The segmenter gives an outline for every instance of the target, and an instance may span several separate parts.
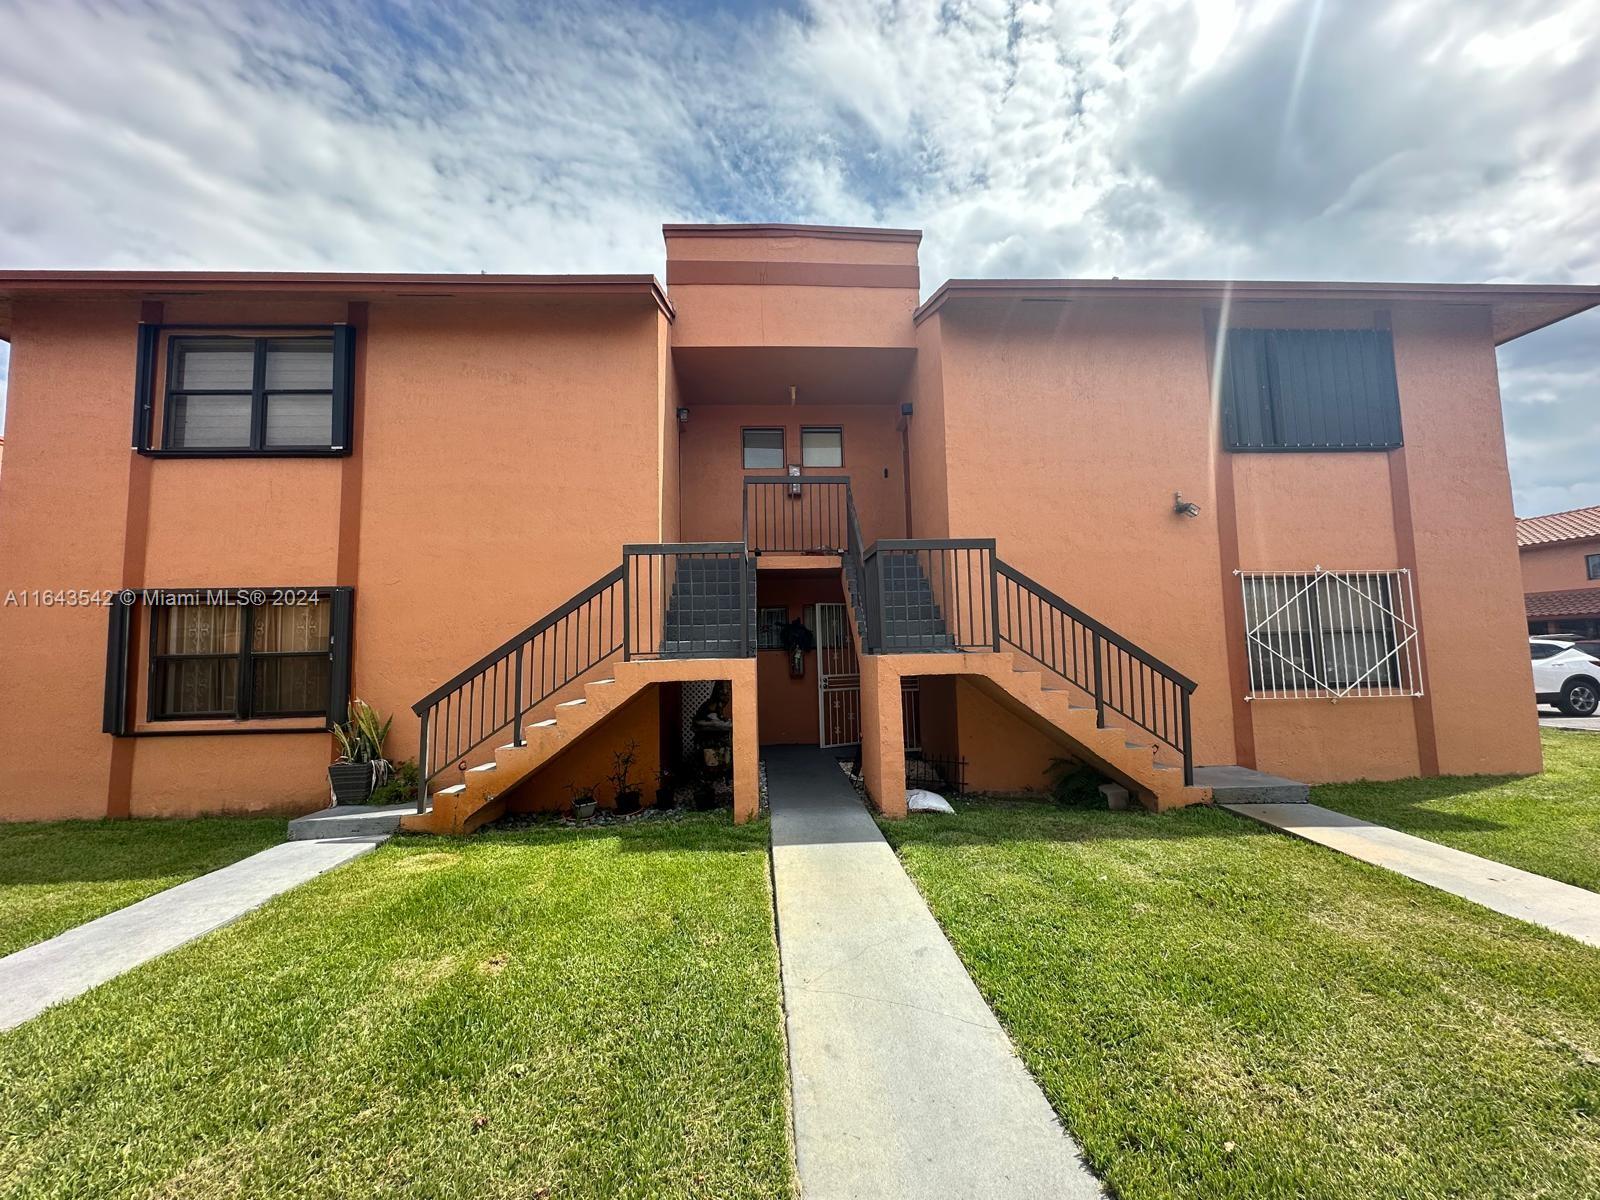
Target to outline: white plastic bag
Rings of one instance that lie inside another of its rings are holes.
[[[954,815],[954,809],[944,798],[937,794],[923,789],[913,789],[907,792],[907,807],[909,812],[927,812]]]

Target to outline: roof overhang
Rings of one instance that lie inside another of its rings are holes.
[[[536,275],[335,273],[293,272],[55,271],[24,270],[0,272],[0,338],[9,337],[14,300],[29,297],[70,297],[88,299],[164,299],[206,297],[336,298],[352,300],[419,298],[573,296],[637,296],[647,298],[670,320],[676,315],[664,288],[653,275]]]
[[[952,279],[945,282],[913,314],[918,324],[951,303],[970,301],[1089,301],[1115,299],[1194,302],[1212,304],[1270,301],[1339,302],[1387,305],[1411,303],[1484,306],[1490,309],[1495,344],[1501,344],[1600,305],[1600,285],[1452,284],[1167,280]]]
[[[747,237],[751,238],[800,237],[859,241],[896,242],[920,244],[923,231],[914,229],[770,223],[732,224],[705,223],[701,224],[664,224],[662,228],[664,239],[704,237],[722,238]]]

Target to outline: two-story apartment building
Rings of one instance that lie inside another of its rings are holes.
[[[1600,638],[1600,505],[1517,520],[1516,533],[1522,572],[1526,616],[1529,634],[1569,634],[1585,638]]]
[[[1235,763],[1309,780],[1540,769],[1516,555],[1500,531],[1512,521],[1494,347],[1600,302],[1600,288],[1097,280],[949,280],[921,301],[917,231],[789,226],[666,226],[666,286],[651,277],[35,272],[0,274],[0,332],[12,345],[6,464],[0,492],[0,813],[12,819],[311,809],[325,802],[330,723],[354,694],[397,716],[390,751],[418,759],[425,782],[416,827],[465,831],[509,808],[559,808],[631,743],[646,800],[707,729],[726,729],[736,815],[755,812],[759,744],[859,745],[869,795],[890,816],[903,813],[906,754],[964,762],[969,787],[1038,787],[1052,757],[1088,761],[1158,809],[1208,798],[1194,765]]]

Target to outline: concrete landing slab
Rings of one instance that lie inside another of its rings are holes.
[[[0,959],[0,1030],[8,1029],[154,958],[241,917],[273,897],[373,849],[386,838],[379,837],[286,842],[152,896]]]
[[[1593,946],[1600,946],[1600,894],[1563,883],[1312,804],[1229,804],[1222,806],[1277,829],[1400,874],[1498,912],[1561,933]]]
[[[288,823],[288,839],[292,841],[332,838],[371,837],[391,835],[399,831],[402,816],[416,811],[415,801],[391,805],[334,805],[292,820]]]
[[[805,1200],[926,1200],[931,1197],[1040,1198],[1078,1200],[1103,1194],[898,860],[831,756],[816,748],[774,747],[764,750],[772,815],[772,859],[791,1069],[797,1164]]]
[[[1244,804],[1267,803],[1305,803],[1309,801],[1309,785],[1300,782],[1235,765],[1217,765],[1213,766],[1197,766],[1194,773],[1196,785],[1211,788],[1214,802]]]

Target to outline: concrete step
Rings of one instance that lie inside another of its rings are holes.
[[[288,840],[295,841],[335,838],[366,838],[386,836],[398,832],[402,815],[415,812],[415,802],[408,802],[394,805],[334,805],[292,820],[288,824]]]
[[[1220,804],[1309,803],[1309,788],[1307,784],[1236,765],[1217,765],[1195,767],[1195,786],[1212,788],[1214,802]]]

